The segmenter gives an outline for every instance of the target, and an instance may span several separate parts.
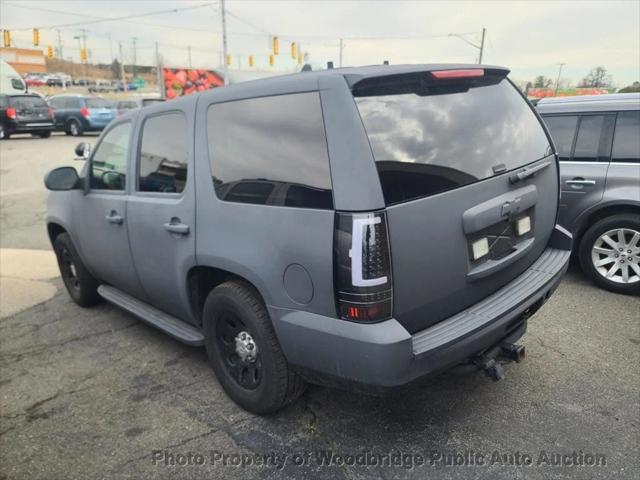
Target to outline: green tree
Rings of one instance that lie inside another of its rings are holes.
[[[640,81],[636,81],[632,83],[632,84],[618,90],[618,93],[629,93],[640,92]]]

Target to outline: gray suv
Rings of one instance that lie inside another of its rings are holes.
[[[497,380],[504,375],[503,362],[523,359],[524,348],[513,343],[525,333],[528,320],[552,294],[568,265],[572,236],[556,224],[559,190],[557,159],[541,119],[507,78],[507,68],[460,65],[421,65],[417,66],[378,66],[308,72],[238,84],[125,113],[106,128],[92,153],[81,143],[76,153],[88,159],[80,175],[70,166],[50,171],[44,182],[50,190],[46,223],[66,288],[74,301],[85,308],[104,298],[187,344],[205,346],[214,371],[229,396],[247,410],[262,414],[275,411],[299,397],[306,381],[379,393],[469,361]]]
[[[640,94],[614,94],[607,95],[546,99],[540,101],[537,107],[552,135],[559,155],[562,194],[559,211],[559,223],[574,234],[576,251],[583,271],[597,284],[609,290],[620,293],[640,293]]]

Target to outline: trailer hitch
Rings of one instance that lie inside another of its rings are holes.
[[[523,361],[525,357],[525,346],[513,344],[506,342],[500,344],[471,359],[471,363],[484,372],[490,378],[495,381],[502,380],[505,376],[505,369],[501,360],[512,361],[519,363]]]

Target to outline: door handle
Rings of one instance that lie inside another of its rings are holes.
[[[581,178],[575,178],[570,180],[566,180],[565,183],[572,186],[584,186],[588,185],[591,186],[596,185],[596,181],[594,180],[587,179]]]
[[[180,235],[188,235],[190,230],[189,226],[180,222],[180,219],[176,218],[172,218],[170,222],[164,224],[164,227],[168,232],[173,233]]]
[[[113,210],[105,217],[108,222],[114,224],[119,225],[123,224],[124,218],[115,211]]]

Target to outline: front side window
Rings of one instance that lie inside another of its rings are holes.
[[[354,87],[354,95],[372,150],[386,203],[393,204],[427,196],[460,187],[533,162],[547,155],[549,143],[541,124],[527,103],[505,77],[489,77],[475,83],[461,85],[425,86],[424,82],[428,75],[425,71],[404,81],[396,80],[391,76],[387,83],[381,81],[369,87]]]
[[[544,120],[548,128],[556,146],[559,158],[562,161],[566,161],[570,159],[574,139],[579,116],[573,116],[552,116],[544,117]]]
[[[188,167],[188,127],[186,118],[183,113],[175,112],[150,117],[143,123],[142,136],[138,158],[138,191],[145,192],[180,193],[184,190],[186,184]]]
[[[333,209],[333,202],[327,148],[319,94],[312,92],[239,100],[210,106],[207,115],[208,144],[211,168],[216,195],[222,200],[243,203],[325,209]]]
[[[640,111],[618,112],[614,136],[611,160],[615,162],[631,162],[640,163]]]
[[[131,128],[130,122],[119,124],[107,132],[93,154],[91,165],[90,185],[92,189],[109,190],[117,190],[121,191],[125,189],[128,151]]]

